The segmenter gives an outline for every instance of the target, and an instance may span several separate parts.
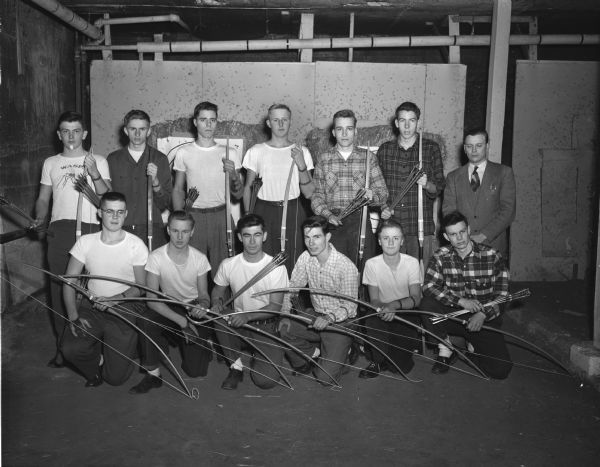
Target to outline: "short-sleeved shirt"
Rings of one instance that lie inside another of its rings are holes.
[[[225,204],[225,176],[222,159],[226,157],[226,146],[217,144],[209,148],[200,147],[196,142],[179,147],[175,155],[174,162],[174,171],[185,172],[188,189],[194,187],[198,190],[199,195],[192,207],[204,209],[216,207]],[[241,158],[236,148],[229,148],[229,158],[234,162],[236,170],[241,169]]]
[[[298,169],[291,156],[291,150],[295,145],[291,145],[280,148],[273,147],[265,143],[260,143],[253,146],[247,151],[243,161],[243,167],[251,170],[259,176],[262,180],[263,184],[258,193],[258,198],[267,201],[282,201],[285,197],[285,192],[291,164],[295,164],[290,185],[289,200],[295,199],[300,196],[299,178]],[[307,148],[302,145],[303,157],[308,170],[314,169],[312,158]]]
[[[58,154],[48,158],[44,161],[40,184],[52,187],[52,207],[51,222],[62,220],[75,220],[77,216],[77,208],[79,193],[75,188],[75,183],[78,176],[83,173],[85,156],[71,158]],[[97,209],[83,196],[82,213],[82,222],[98,224]],[[109,169],[106,159],[102,156],[94,155],[99,173],[103,179],[110,180]],[[87,181],[93,187],[93,182],[88,174]]]
[[[107,276],[134,282],[135,278],[133,266],[145,266],[148,256],[148,250],[143,241],[136,236],[124,231],[125,236],[122,241],[116,244],[106,244],[101,239],[102,232],[84,235],[77,241],[70,251],[70,254],[84,265],[91,275]],[[131,286],[116,282],[94,279],[89,279],[88,288],[94,296],[110,297],[122,293]]]
[[[376,256],[366,261],[363,276],[363,284],[370,286],[376,286],[379,290],[379,297],[383,303],[389,303],[395,300],[399,300],[410,296],[409,285],[420,285],[420,274],[419,261],[412,256],[400,253],[400,261],[395,269],[386,264],[382,255]]]
[[[243,287],[259,272],[272,261],[272,256],[265,254],[261,260],[255,263],[251,263],[245,260],[242,253],[231,258],[227,258],[222,262],[214,279],[215,284],[225,287],[229,286],[234,293]],[[282,265],[276,268],[246,291],[234,301],[234,306],[236,311],[257,311],[269,304],[270,298],[268,294],[255,297],[251,297],[255,293],[276,288],[283,288],[288,286],[288,277],[286,267]]]
[[[146,265],[145,270],[158,276],[161,291],[177,299],[185,302],[189,302],[198,298],[197,278],[207,273],[211,268],[206,256],[198,250],[190,246],[189,247],[187,259],[184,264],[177,264],[168,256],[168,244],[151,252]]]

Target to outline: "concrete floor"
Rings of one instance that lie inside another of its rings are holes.
[[[83,388],[84,379],[69,369],[51,369],[44,366],[54,350],[45,309],[31,302],[2,316],[2,463],[6,466],[383,466],[597,466],[600,453],[600,395],[593,388],[570,377],[517,366],[507,381],[486,381],[454,371],[441,377],[430,374],[431,362],[419,358],[411,376],[422,381],[414,383],[381,377],[367,381],[357,378],[357,369],[342,377],[342,390],[330,390],[304,378],[290,377],[295,389],[258,390],[246,376],[237,391],[222,391],[220,385],[228,370],[213,360],[207,377],[186,381],[200,391],[200,400],[191,400],[164,386],[145,395],[131,396],[126,391],[141,377],[136,373],[124,387]],[[515,362],[555,372],[561,371],[546,360],[512,345],[511,350]],[[507,320],[504,329],[524,335],[515,320]],[[170,354],[178,361],[175,349]],[[165,376],[176,385],[173,376]]]

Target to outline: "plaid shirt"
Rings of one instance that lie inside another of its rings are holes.
[[[399,145],[397,140],[389,141],[381,145],[377,153],[380,166],[389,191],[388,205],[391,204],[403,187],[404,183],[414,166],[419,163],[419,138],[418,135],[415,144],[406,150]],[[433,206],[435,199],[443,192],[445,185],[445,181],[440,150],[438,144],[428,139],[423,139],[423,169],[427,175],[429,181],[436,185],[436,193],[430,193],[425,189],[424,206],[424,235],[432,235],[436,232],[433,217]],[[419,185],[415,184],[407,193],[395,210],[393,218],[400,222],[406,235],[418,235],[418,191]]]
[[[460,308],[458,303],[461,298],[474,299],[484,304],[492,300],[509,295],[509,272],[503,259],[497,251],[485,245],[472,242],[473,250],[468,256],[462,259],[452,246],[445,246],[436,251],[429,262],[424,281],[423,290],[424,295],[432,297],[447,306]],[[498,305],[485,308],[486,320],[490,320],[500,315],[500,309]]]
[[[290,287],[303,287],[308,284],[310,288],[322,289],[343,294],[357,298],[358,294],[358,271],[355,265],[345,256],[337,251],[333,245],[329,244],[330,253],[326,263],[322,267],[316,257],[310,256],[309,251],[304,251],[300,256],[293,270],[290,281]],[[315,310],[319,314],[328,315],[333,318],[335,322],[341,322],[356,316],[357,304],[346,300],[324,295],[311,293],[311,300]],[[285,295],[281,311],[288,314],[291,308],[290,293]]]
[[[328,151],[320,155],[316,164],[313,178],[315,186],[315,190],[311,199],[311,206],[314,213],[329,218],[333,213],[337,214],[347,206],[354,198],[358,190],[365,187],[366,156],[367,150],[355,148],[346,161],[334,147]],[[388,198],[388,191],[376,157],[371,156],[369,161],[370,165],[370,183],[369,187],[373,192],[373,197],[370,206],[383,206]]]

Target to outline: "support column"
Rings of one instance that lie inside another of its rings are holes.
[[[301,20],[299,36],[300,39],[310,39],[314,38],[314,14],[310,13],[301,13]],[[313,50],[311,49],[300,49],[300,62],[307,63],[312,62]]]
[[[107,45],[111,45],[111,33],[110,24],[105,24],[104,27],[104,39],[105,37],[104,44]],[[112,50],[102,50],[102,54],[103,60],[111,60],[113,59]],[[104,16],[103,14],[104,19],[109,19],[109,14],[104,12]]]
[[[507,77],[509,44],[511,20],[511,0],[494,0],[493,11],[489,68],[486,122],[486,126],[490,139],[489,159],[495,162],[501,162],[502,156],[502,147],[505,110]]]
[[[450,36],[460,36],[460,27],[459,16],[453,15],[448,15],[448,30]],[[460,46],[450,46],[448,56],[448,63],[460,63]]]

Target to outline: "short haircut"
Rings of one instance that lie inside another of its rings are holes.
[[[485,142],[488,143],[489,141],[489,137],[488,133],[484,128],[480,127],[476,128],[470,129],[469,130],[465,132],[463,141],[466,141],[467,136],[472,136],[483,135],[485,138]]]
[[[149,123],[151,122],[150,117],[145,111],[137,109],[133,109],[126,114],[123,121],[125,126],[127,126],[131,120],[137,119],[146,121]]]
[[[402,237],[404,237],[404,232],[402,227],[400,223],[394,219],[390,218],[385,220],[381,220],[378,226],[377,232],[377,236],[381,235],[383,229],[388,228],[397,228],[401,231]]]
[[[338,111],[333,115],[334,129],[335,127],[335,120],[339,118],[352,118],[355,126],[356,126],[357,120],[355,114],[352,110],[348,109],[343,109]]]
[[[327,220],[324,216],[316,215],[307,218],[303,222],[301,226],[303,233],[305,229],[321,228],[324,234],[329,233],[330,228]]]
[[[468,221],[465,215],[458,211],[453,211],[443,216],[441,223],[443,231],[444,233],[446,230],[446,228],[457,224],[463,221],[467,227],[469,225]]]
[[[256,214],[250,213],[240,218],[237,224],[237,231],[240,235],[243,229],[250,227],[261,226],[264,233],[266,231],[266,227],[265,223],[264,218]]]
[[[191,227],[194,228],[195,222],[195,221],[191,213],[187,212],[183,210],[175,210],[169,214],[167,225],[170,225],[172,221],[188,221],[191,223]]]
[[[110,191],[103,194],[100,201],[100,207],[104,207],[106,202],[117,201],[121,201],[126,204],[126,198],[124,194],[119,192],[111,191]]]
[[[207,101],[202,101],[204,102],[200,102],[194,109],[193,119],[194,117],[194,119],[198,118],[200,112],[204,110],[214,111],[217,116],[218,114],[218,109],[217,105]]]
[[[86,130],[86,127],[83,116],[81,113],[73,111],[64,111],[59,117],[57,125],[57,128],[60,128],[61,123],[66,122],[72,123],[73,122],[79,122],[82,126],[83,130]]]
[[[275,110],[279,110],[279,109],[288,111],[289,115],[290,113],[290,118],[292,113],[290,108],[286,104],[278,103],[274,103],[276,104],[272,104],[268,109],[268,113],[269,115],[271,111]]]
[[[402,111],[411,111],[415,113],[418,121],[420,118],[421,113],[420,109],[417,105],[412,102],[406,101],[408,102],[404,102],[398,106],[395,112],[396,119],[400,118],[399,117],[399,113]]]

